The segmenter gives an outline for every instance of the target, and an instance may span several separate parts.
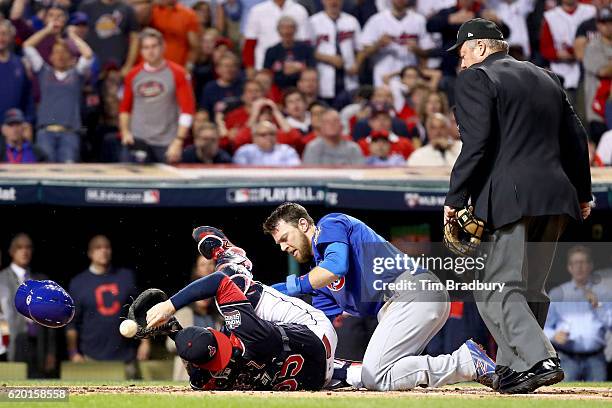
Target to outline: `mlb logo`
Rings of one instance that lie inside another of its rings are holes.
[[[150,204],[158,204],[160,201],[160,194],[159,190],[145,190],[143,193],[143,203]]]
[[[235,329],[241,325],[241,315],[239,311],[232,311],[224,314],[225,323],[226,327],[230,330],[234,330]]]
[[[416,207],[419,203],[420,195],[417,193],[405,193],[404,198],[406,205],[411,208]]]

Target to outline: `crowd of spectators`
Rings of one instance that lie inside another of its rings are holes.
[[[483,17],[498,23],[509,43],[511,56],[549,68],[561,78],[569,97],[589,130],[593,166],[612,165],[612,110],[610,100],[612,68],[612,14],[609,0],[220,0],[8,0],[0,5],[0,117],[3,139],[0,143],[0,161],[15,163],[48,162],[225,163],[274,166],[320,165],[407,166],[452,166],[461,147],[453,116],[454,84],[458,71],[458,54],[444,51],[454,42],[459,25],[473,17]]]

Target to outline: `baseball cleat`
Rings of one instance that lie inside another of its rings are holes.
[[[522,372],[518,372],[510,370],[504,375],[500,376],[498,392],[508,394],[523,394],[530,393],[543,386],[549,386],[564,380],[564,372],[561,367],[559,359],[552,357],[539,362],[529,370]]]
[[[493,384],[495,376],[495,370],[496,366],[494,361],[487,355],[485,350],[478,344],[470,339],[464,343],[470,352],[476,372],[476,381],[488,387],[493,388]]]

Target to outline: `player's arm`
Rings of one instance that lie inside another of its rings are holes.
[[[223,285],[235,285],[227,276],[221,272],[216,272],[193,282],[184,288],[169,299],[154,306],[147,312],[147,328],[154,327],[164,322],[178,310],[196,301],[210,298],[216,296],[218,292],[223,291]]]
[[[347,244],[342,242],[332,242],[325,247],[323,260],[319,265],[303,276],[289,275],[286,282],[286,289],[275,285],[276,288],[292,296],[300,294],[311,294],[313,290],[323,288],[337,280],[348,273],[349,263],[348,259],[349,253],[349,248]]]

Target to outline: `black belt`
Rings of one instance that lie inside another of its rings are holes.
[[[560,349],[558,349],[558,351],[569,356],[569,357],[576,358],[583,358],[590,357],[603,353],[604,349],[605,348],[599,348],[601,349],[595,351],[589,352],[571,352],[566,350]]]

